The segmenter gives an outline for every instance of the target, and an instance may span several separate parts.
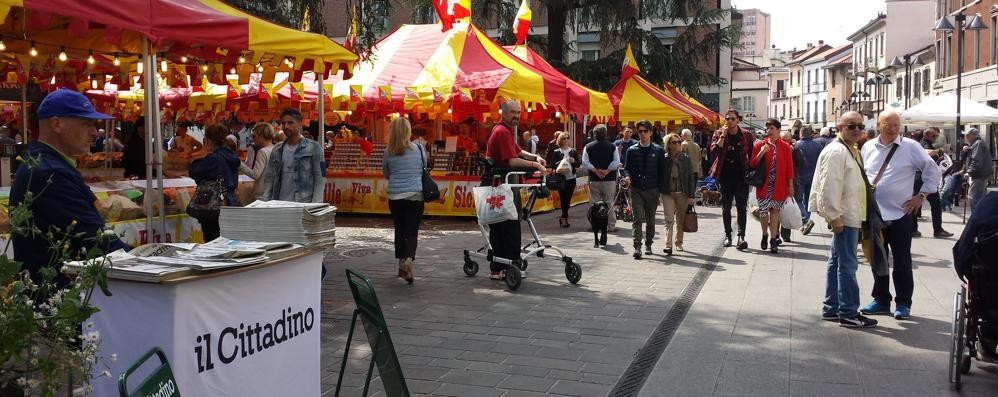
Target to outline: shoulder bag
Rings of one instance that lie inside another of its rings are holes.
[[[763,160],[758,163],[756,167],[752,168],[747,162],[746,167],[745,180],[747,184],[758,188],[762,186],[765,182],[765,169]]]
[[[188,204],[185,212],[191,217],[199,220],[206,219],[218,218],[220,214],[220,208],[225,202],[226,189],[222,172],[222,167],[226,165],[218,157],[218,177],[213,180],[203,180],[197,184],[194,196]]]
[[[439,187],[432,179],[427,169],[422,147],[417,144],[417,149],[420,155],[421,161],[423,164],[421,175],[422,181],[422,190],[424,202],[438,201],[441,195],[440,192]]]

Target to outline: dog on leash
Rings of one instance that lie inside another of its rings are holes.
[[[587,217],[590,223],[594,236],[594,248],[597,248],[601,246],[606,246],[607,242],[608,218],[610,208],[609,204],[604,201],[598,201],[590,206],[588,212]]]
[[[720,192],[715,190],[709,190],[705,188],[701,188],[701,200],[703,206],[718,206],[720,202]]]

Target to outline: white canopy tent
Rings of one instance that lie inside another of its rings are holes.
[[[925,125],[941,127],[952,127],[956,124],[957,104],[957,96],[952,93],[943,93],[936,96],[926,98],[920,103],[900,113],[902,125]],[[980,103],[966,98],[960,98],[960,112],[962,124],[988,124],[998,122],[998,109]]]

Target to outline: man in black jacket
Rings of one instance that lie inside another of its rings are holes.
[[[606,124],[599,124],[592,129],[596,140],[586,145],[583,152],[582,161],[583,168],[589,172],[589,201],[591,205],[599,201],[603,201],[612,205],[616,194],[617,172],[620,162],[620,157],[615,145],[606,139],[607,129]],[[614,211],[609,211],[608,218],[608,232],[614,232],[616,228],[616,221]]]
[[[639,135],[639,142],[628,149],[624,170],[624,183],[630,185],[630,194],[634,216],[633,229],[634,259],[642,259],[641,244],[643,238],[645,246],[644,255],[652,255],[652,242],[654,237],[655,217],[659,200],[659,188],[664,185],[664,153],[662,147],[652,143],[652,126],[650,122],[643,120],[637,123],[637,128]],[[645,230],[642,234],[642,224],[645,224]]]

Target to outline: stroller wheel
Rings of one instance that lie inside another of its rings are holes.
[[[477,273],[479,269],[479,265],[474,261],[469,259],[465,259],[463,269],[464,273],[468,276],[473,276]]]
[[[522,275],[520,269],[514,266],[507,266],[505,273],[505,282],[508,288],[513,291],[517,290],[520,286],[522,281]]]
[[[572,261],[572,259],[568,258],[565,261],[565,272],[567,280],[572,284],[576,284],[581,280],[582,270],[580,266]]]

